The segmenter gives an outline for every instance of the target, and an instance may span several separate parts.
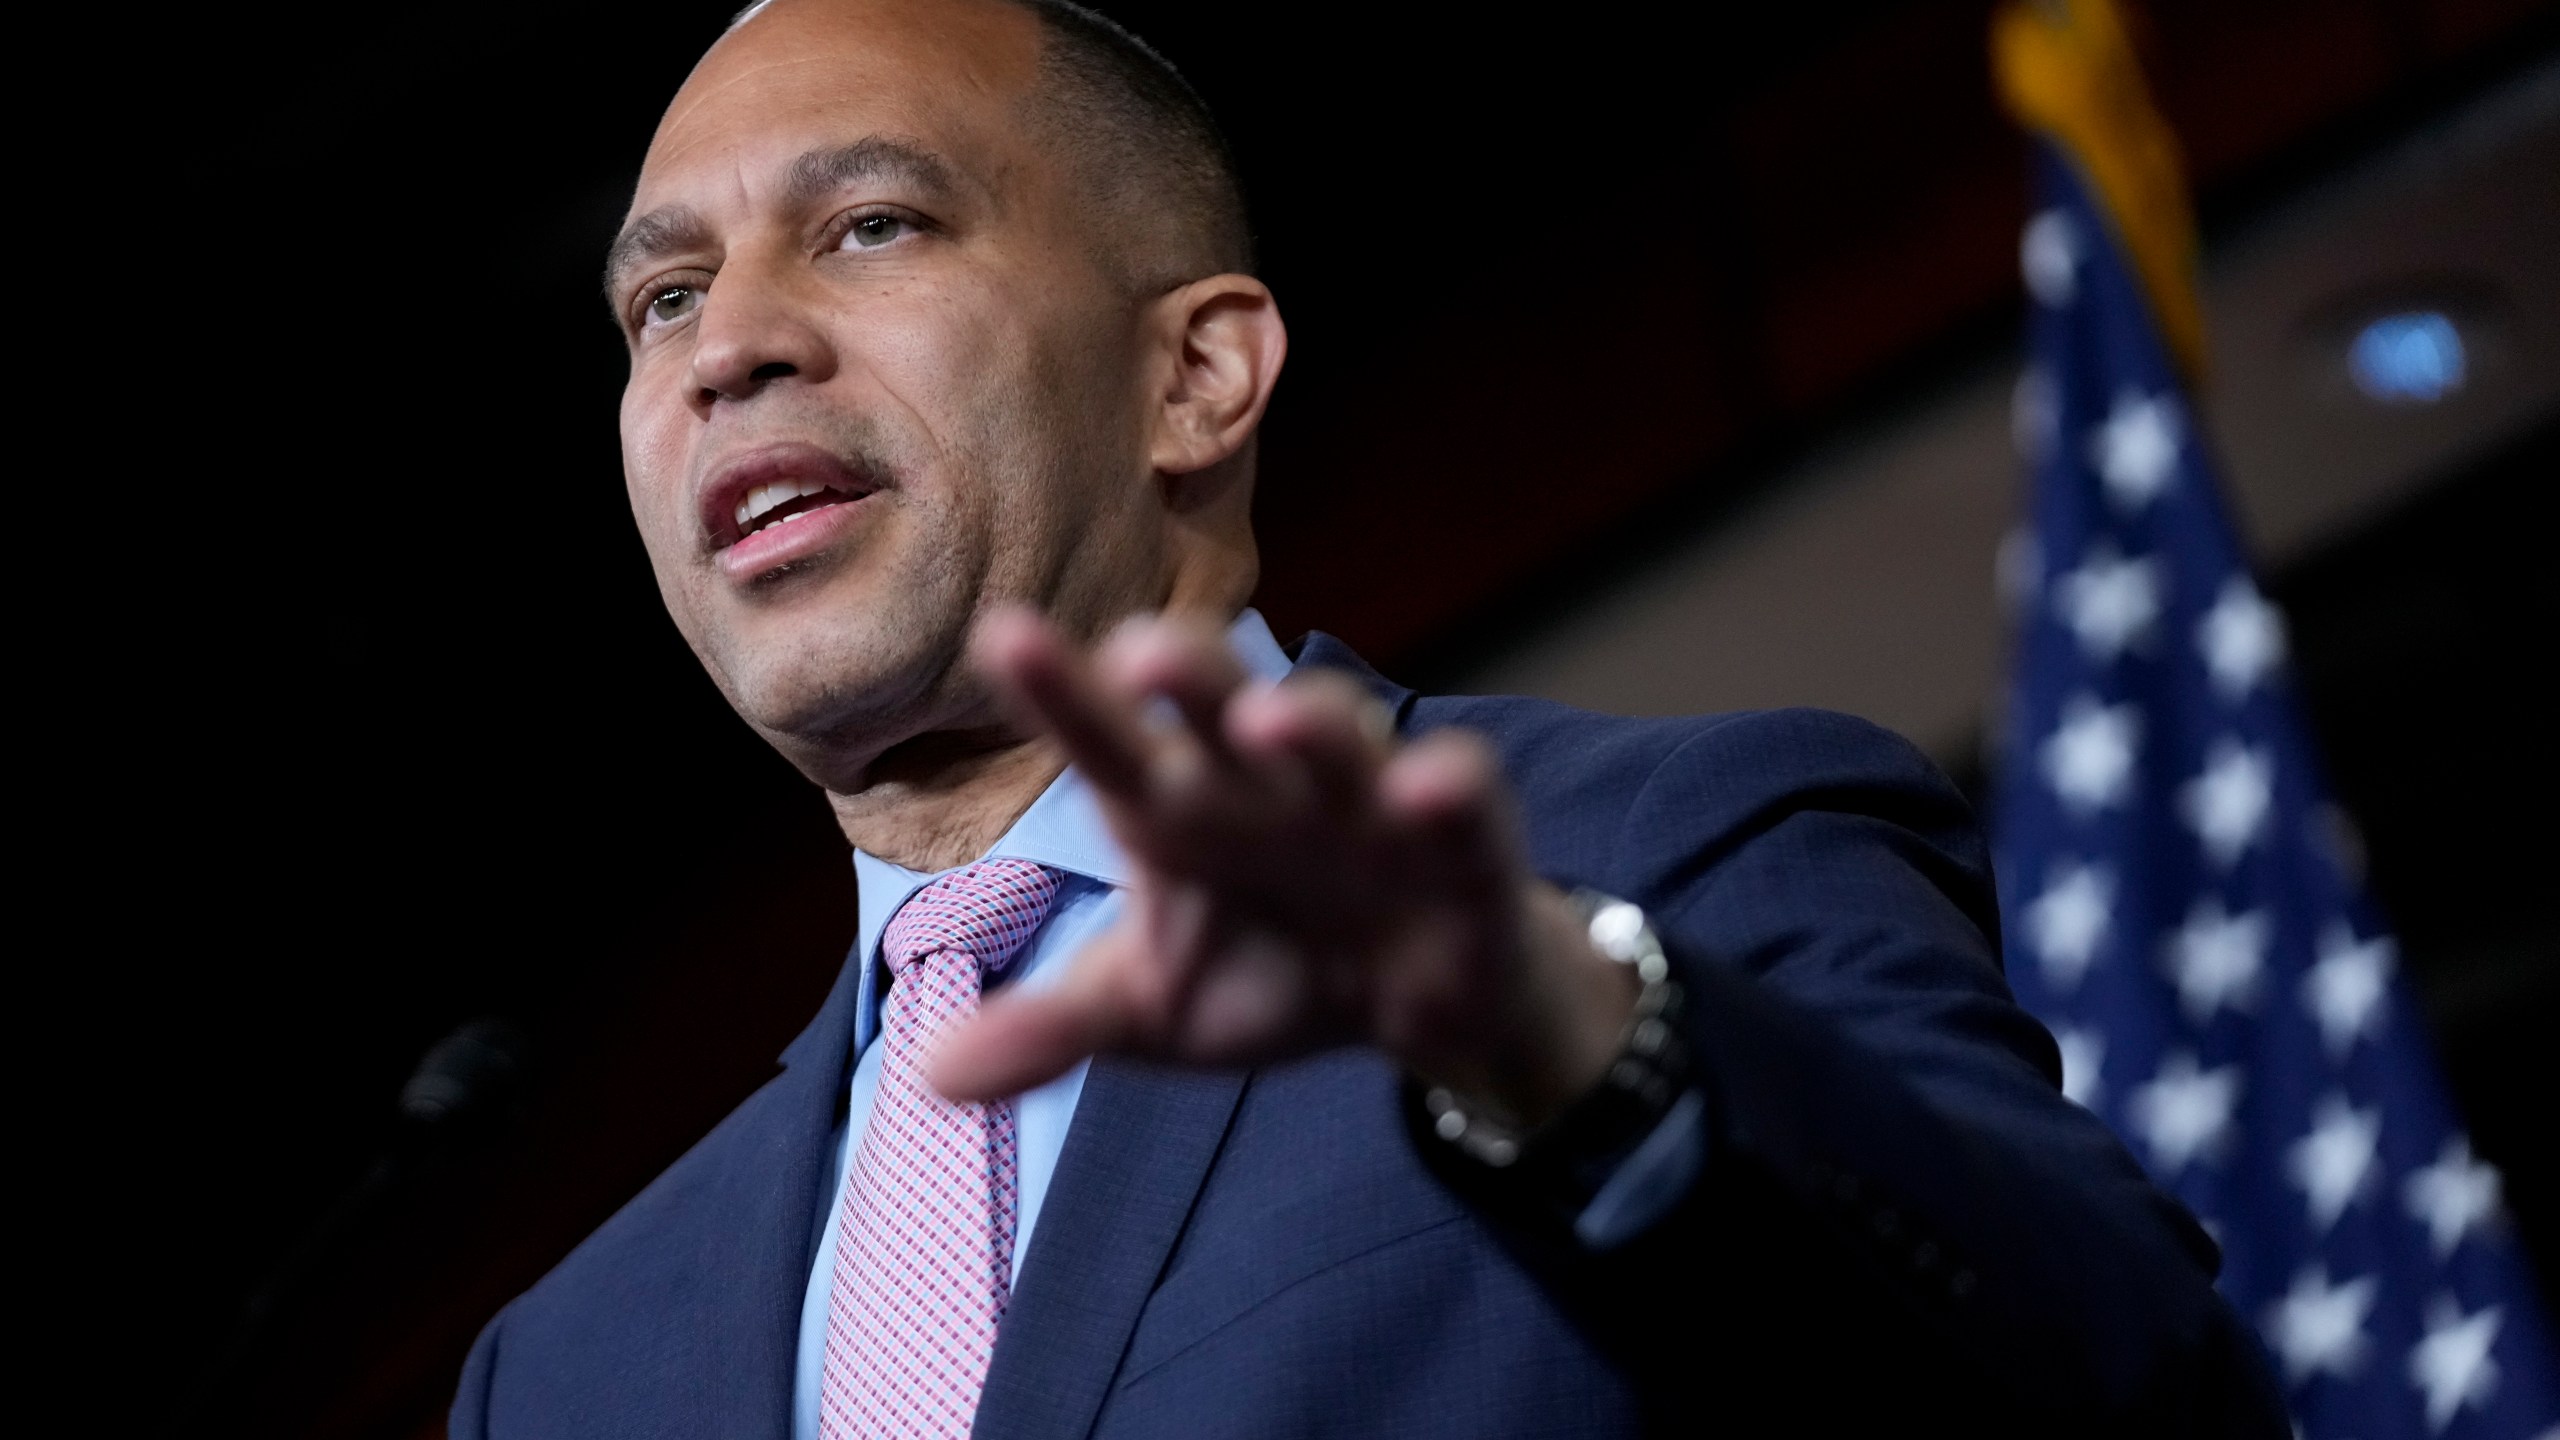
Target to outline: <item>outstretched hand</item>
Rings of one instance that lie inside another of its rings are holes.
[[[1613,1055],[1636,993],[1633,978],[1591,949],[1561,894],[1529,873],[1509,790],[1484,743],[1450,730],[1400,744],[1385,708],[1345,676],[1304,670],[1277,686],[1250,682],[1218,628],[1178,617],[1131,620],[1088,656],[1027,610],[989,616],[975,638],[975,663],[1023,720],[1050,735],[1091,784],[1135,874],[1121,921],[1074,958],[1057,985],[992,994],[977,1019],[946,1038],[930,1074],[955,1099],[994,1099],[1040,1084],[1096,1052],[1130,1053],[1201,1066],[1249,1066],[1350,1042],[1379,1045],[1411,1070],[1523,1125],[1545,1119],[1598,1079]]]

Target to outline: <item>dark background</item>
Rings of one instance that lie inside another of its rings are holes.
[[[85,983],[70,1084],[105,1071],[137,1098],[96,1133],[116,1156],[91,1217],[153,1277],[150,1326],[188,1340],[142,1387],[150,1410],[201,1429],[381,1437],[436,1433],[455,1364],[476,1327],[756,1084],[825,990],[851,932],[850,877],[824,804],[728,713],[665,619],[622,500],[613,420],[623,361],[594,277],[659,108],[727,17],[722,6],[642,3],[375,15],[354,7],[198,12],[107,76],[71,126],[132,125],[138,181],[97,202],[118,299],[85,315],[109,355],[63,383],[100,404],[77,444],[144,452],[168,518],[77,569],[36,638],[114,657],[74,685],[67,717],[95,747],[74,857],[117,878],[70,942]],[[1232,130],[1294,346],[1264,449],[1265,608],[1284,637],[1321,624],[1409,681],[1450,675],[1630,549],[1717,524],[1820,434],[2013,337],[2024,151],[1989,99],[1985,3],[1891,0],[1748,8],[1390,9],[1313,0],[1289,6],[1105,3],[1186,69]],[[2547,1268],[2560,1242],[2551,1127],[2532,1110],[2555,1004],[2545,712],[2528,686],[2550,653],[2551,569],[2531,526],[2560,462],[2551,426],[2430,486],[2401,512],[2272,578],[2293,619],[2304,690],[2474,1128]],[[2212,228],[2230,225],[2553,52],[2555,6],[2524,0],[2152,0],[2141,39]],[[503,1103],[421,1142],[397,1118],[401,1083],[440,1035],[494,1017],[523,1066]],[[102,1299],[102,1324],[132,1326],[127,1290]],[[242,1306],[281,1279],[258,1326],[239,1329]],[[136,406],[114,384],[174,376]]]

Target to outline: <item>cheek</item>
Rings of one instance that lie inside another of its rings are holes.
[[[1005,393],[1018,346],[1003,318],[979,297],[966,294],[920,292],[868,308],[848,327],[840,348],[897,407],[911,412],[938,436],[963,431],[991,394]]]
[[[636,519],[653,552],[676,536],[683,506],[684,479],[688,466],[687,437],[690,429],[681,408],[652,393],[642,381],[636,380],[625,392],[620,413],[620,431],[626,487]]]
[[[945,331],[948,352],[932,357],[938,384],[948,398],[956,432],[983,453],[990,451],[1012,457],[1019,469],[1073,482],[1053,467],[1075,469],[1116,431],[1127,358],[1112,347],[1107,329],[1093,317],[1045,310],[1035,302],[1014,304],[955,323]]]
[[[942,293],[872,310],[846,352],[857,357],[862,387],[876,406],[875,418],[916,446],[908,454],[947,491],[940,505],[956,513],[984,513],[999,508],[999,495],[1018,484],[1023,462],[1042,452],[1028,414],[1061,401],[1039,361],[1038,350],[1017,320],[982,296]]]

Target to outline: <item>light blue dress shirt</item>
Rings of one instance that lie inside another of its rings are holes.
[[[982,858],[1014,858],[1060,870],[1064,879],[1048,916],[1014,960],[1002,983],[1038,987],[1056,982],[1067,958],[1117,920],[1129,871],[1088,785],[1072,767],[1059,776]],[[828,1310],[837,1254],[835,1218],[841,1209],[855,1148],[851,1140],[867,1124],[885,1047],[872,1044],[878,1032],[880,945],[888,920],[913,893],[943,873],[915,872],[857,850],[854,855],[859,904],[857,947],[865,962],[860,976],[854,1042],[856,1056],[846,1120],[833,1137],[834,1185],[804,1296],[794,1374],[793,1440],[816,1440]],[[1013,1276],[1019,1277],[1089,1066],[1081,1062],[1066,1074],[1016,1098],[1018,1208],[1012,1258]],[[1276,684],[1293,665],[1258,613],[1247,610],[1230,629],[1230,644],[1254,680]]]
[[[858,1135],[867,1124],[885,1048],[874,1044],[878,1028],[881,938],[891,916],[916,891],[942,874],[913,871],[856,850],[854,857],[859,899],[857,950],[862,957],[853,1045],[857,1056],[845,1120],[833,1136],[834,1178],[824,1224],[804,1293],[796,1355],[792,1419],[793,1440],[816,1440],[829,1306],[837,1253],[836,1228]],[[1088,785],[1073,768],[1062,773],[983,857],[1027,860],[1061,871],[1063,883],[1048,915],[999,982],[1035,988],[1055,983],[1067,958],[1117,920],[1129,871]],[[1695,1094],[1685,1096],[1601,1189],[1575,1226],[1586,1244],[1605,1249],[1639,1231],[1672,1207],[1694,1179],[1704,1159],[1704,1106]],[[1011,1273],[1018,1280],[1090,1066],[1081,1062],[1062,1077],[1016,1097],[1018,1207]],[[1293,665],[1259,614],[1247,609],[1229,630],[1229,644],[1256,682],[1277,683]]]

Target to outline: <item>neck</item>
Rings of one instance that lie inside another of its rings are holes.
[[[1063,756],[1049,740],[986,732],[939,732],[918,737],[883,754],[868,770],[861,790],[849,794],[830,791],[828,797],[844,836],[861,851],[913,870],[936,871],[964,864],[984,854],[1064,768]]]
[[[988,727],[935,730],[894,746],[862,769],[856,790],[827,792],[841,831],[857,849],[912,870],[934,872],[970,862],[983,855],[1066,767],[1063,754],[1051,739]],[[1256,574],[1250,533],[1238,527],[1243,537],[1218,553],[1224,564],[1180,566],[1155,611],[1207,615],[1227,624],[1245,608]]]

